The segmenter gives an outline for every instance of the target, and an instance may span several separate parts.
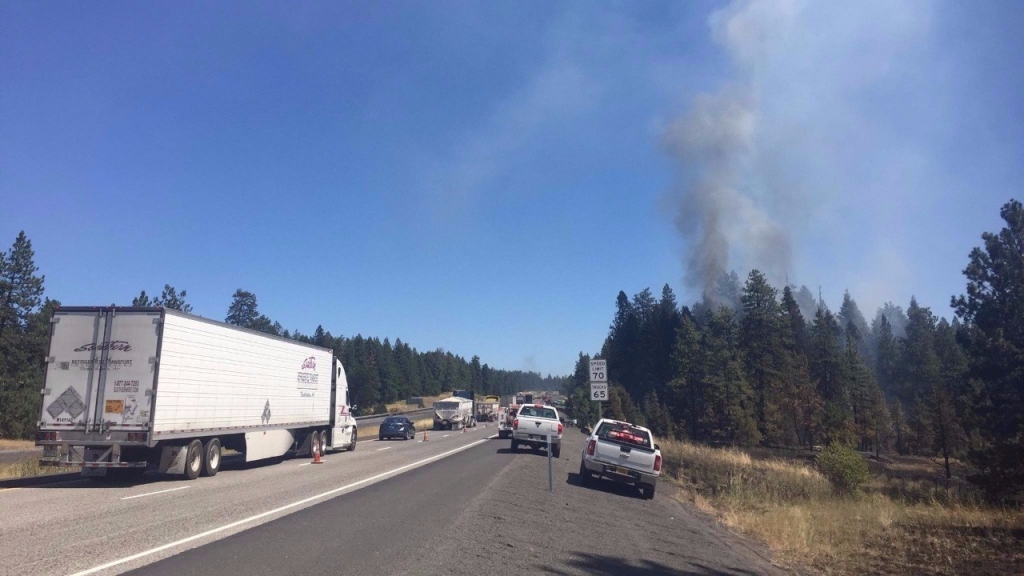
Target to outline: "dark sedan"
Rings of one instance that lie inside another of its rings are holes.
[[[379,433],[379,440],[382,440],[396,437],[410,440],[414,438],[416,430],[413,422],[403,416],[391,416],[386,418],[380,426]]]

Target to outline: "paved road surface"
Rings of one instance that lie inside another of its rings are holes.
[[[204,575],[239,573],[250,575],[366,575],[591,574],[611,575],[700,574],[771,574],[780,572],[764,558],[764,552],[723,529],[702,515],[672,499],[668,483],[654,501],[642,500],[635,489],[606,484],[590,489],[579,486],[576,476],[583,435],[569,430],[561,459],[555,461],[555,491],[547,492],[547,457],[527,451],[510,453],[507,441],[492,439],[453,456],[218,541],[157,562],[131,573],[141,576]],[[601,527],[592,528],[597,518],[605,519]]]
[[[547,458],[529,451],[509,452],[507,440],[488,439],[495,429],[481,427],[466,433],[431,432],[429,442],[361,442],[356,452],[331,454],[320,467],[295,459],[241,470],[238,462],[215,477],[192,482],[156,477],[140,484],[104,485],[82,480],[46,487],[0,490],[0,574],[68,574],[110,564],[94,573],[113,574],[135,569],[135,574],[352,574],[361,575],[440,574],[457,576],[475,574],[777,574],[762,552],[671,497],[671,486],[664,482],[655,501],[642,500],[637,491],[608,484],[593,488],[579,486],[576,477],[583,435],[568,429],[561,457],[555,461],[555,491],[547,492]],[[600,529],[591,528],[596,518],[605,520]]]
[[[464,433],[431,433],[428,443],[418,441],[360,441],[355,452],[341,452],[328,455],[321,466],[308,465],[308,459],[289,459],[264,465],[245,465],[236,461],[213,477],[190,482],[174,477],[154,476],[135,484],[104,484],[84,479],[49,486],[0,490],[0,575],[57,575],[79,572],[188,538],[195,539],[138,558],[98,573],[111,574],[137,567],[292,513],[335,496],[362,488],[389,475],[406,472],[448,452],[484,439],[495,430],[479,427]]]

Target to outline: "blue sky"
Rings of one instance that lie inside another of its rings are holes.
[[[197,314],[222,319],[235,288],[256,292],[261,311],[291,329],[400,338],[423,350],[440,347],[502,367],[566,373],[579,351],[597,350],[607,331],[617,293],[670,284],[685,304],[698,298],[700,281],[686,272],[707,227],[703,210],[720,209],[726,268],[760,267],[821,290],[834,308],[847,288],[868,314],[887,299],[905,305],[911,295],[947,317],[949,296],[963,291],[962,267],[983,231],[999,228],[998,207],[1020,193],[1024,167],[1024,6],[1010,2],[889,2],[397,3],[58,3],[1,1],[0,6],[0,238],[7,245],[22,228],[33,242],[49,296],[68,304],[126,304],[142,289],[155,293],[166,283],[186,289]]]

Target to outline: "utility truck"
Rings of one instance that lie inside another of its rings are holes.
[[[446,429],[451,430],[475,426],[475,418],[473,412],[474,400],[458,396],[453,396],[439,400],[434,403],[433,429],[438,430]]]
[[[497,420],[498,415],[498,411],[500,407],[500,397],[495,395],[483,396],[476,400],[476,421],[481,421],[488,422]]]
[[[331,350],[159,307],[62,307],[53,311],[36,444],[43,447],[42,466],[80,466],[84,476],[105,476],[111,470],[140,473],[148,469],[195,478],[200,475],[213,476],[220,470],[222,448],[240,452],[246,462],[283,456],[293,450],[298,456],[356,447],[357,435],[344,368]]]

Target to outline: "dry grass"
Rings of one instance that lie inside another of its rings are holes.
[[[434,401],[444,398],[450,397],[453,393],[449,392],[438,396],[422,396],[423,402],[423,407],[414,404],[410,404],[405,400],[386,404],[387,411],[390,413],[400,413],[418,410],[432,406]]]
[[[70,468],[58,467],[40,466],[37,457],[33,457],[10,463],[0,463],[0,479],[6,479],[17,478],[74,472],[79,472],[80,468],[76,467]]]
[[[34,441],[30,440],[4,439],[0,437],[0,450],[17,450],[26,451],[34,448]]]
[[[850,499],[834,495],[828,482],[814,469],[807,454],[715,448],[668,440],[662,444],[667,474],[681,483],[689,500],[699,508],[720,518],[726,525],[757,537],[773,549],[781,562],[794,567],[808,567],[816,573],[835,574],[885,573],[890,574],[1024,574],[1024,510],[987,507],[970,486],[958,481],[947,487],[936,480],[937,464],[925,458],[897,458],[892,463],[871,462],[873,478],[862,494]]]

